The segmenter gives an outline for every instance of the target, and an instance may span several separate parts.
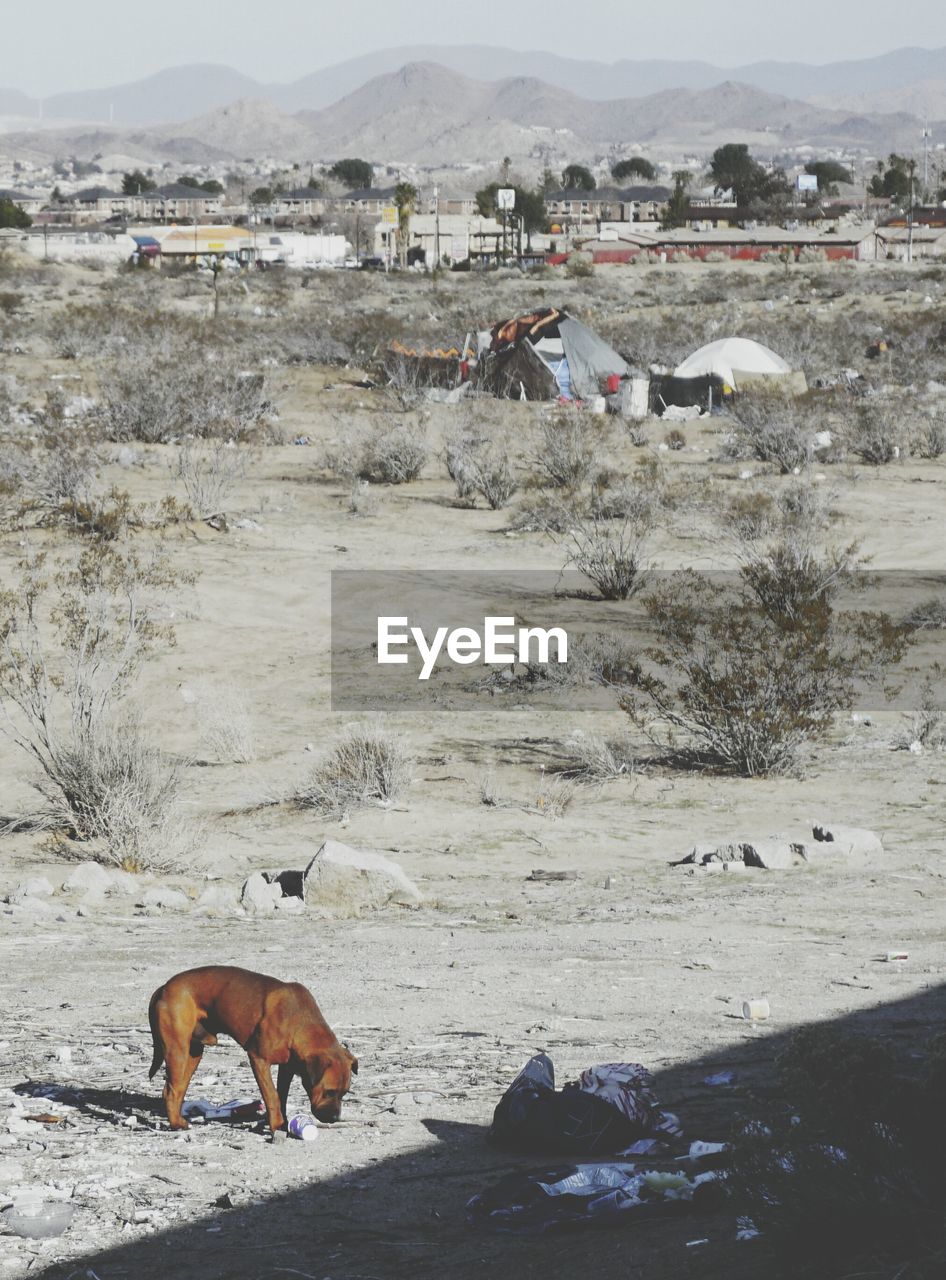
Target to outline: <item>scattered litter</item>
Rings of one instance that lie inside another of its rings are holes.
[[[467,1221],[472,1225],[499,1232],[532,1234],[565,1227],[611,1223],[624,1212],[674,1201],[690,1201],[698,1184],[683,1175],[658,1171],[636,1172],[633,1165],[614,1163],[582,1165],[568,1165],[536,1173],[517,1172],[506,1176],[468,1202],[466,1208]]]
[[[768,1000],[764,998],[758,998],[745,1001],[742,1006],[742,1015],[743,1019],[749,1022],[754,1022],[767,1020],[770,1015],[770,1008]]]
[[[640,1064],[604,1064],[587,1069],[577,1082],[570,1083],[556,1092],[552,1060],[539,1052],[524,1065],[496,1107],[489,1136],[496,1145],[516,1150],[590,1155],[623,1151],[640,1138],[674,1139],[681,1133],[678,1117],[662,1110],[653,1092],[651,1074]]]
[[[526,880],[536,882],[571,881],[579,879],[577,870],[569,870],[553,871],[534,868]]]
[[[62,1235],[70,1225],[74,1214],[73,1206],[65,1203],[44,1201],[37,1195],[24,1196],[3,1212],[2,1217],[7,1226],[16,1234],[24,1238],[35,1239],[53,1238]]]
[[[719,1154],[728,1149],[728,1144],[724,1143],[701,1141],[697,1140],[691,1142],[688,1154],[690,1159],[696,1159]]]
[[[689,1248],[705,1245],[710,1243],[709,1238],[701,1238],[686,1242],[686,1247]]]
[[[755,1225],[752,1219],[748,1217],[741,1217],[737,1219],[737,1226],[736,1237],[737,1241],[744,1241],[756,1238],[761,1234]]]
[[[894,962],[904,962],[909,960],[909,953],[905,951],[888,951],[885,956],[885,961],[889,963]]]
[[[319,1134],[319,1129],[311,1117],[303,1115],[295,1115],[289,1123],[288,1130],[290,1136],[303,1141],[313,1141],[317,1139]]]
[[[265,1113],[265,1107],[260,1100],[249,1099],[244,1097],[220,1105],[215,1104],[204,1098],[185,1101],[182,1107],[182,1114],[186,1119],[201,1118],[205,1120],[254,1120]]]
[[[728,1070],[718,1072],[705,1077],[702,1082],[705,1085],[712,1087],[730,1086],[736,1078],[734,1071]]]

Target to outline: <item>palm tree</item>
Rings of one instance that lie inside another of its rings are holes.
[[[419,194],[416,188],[411,183],[401,182],[395,187],[394,196],[394,203],[398,212],[398,226],[396,234],[396,240],[399,258],[402,268],[407,266],[407,253],[409,241],[410,219],[415,209]]]

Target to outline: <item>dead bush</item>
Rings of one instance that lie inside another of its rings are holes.
[[[936,749],[946,745],[946,699],[943,695],[946,678],[946,671],[938,664],[934,664],[921,683],[914,706],[905,714],[909,727],[896,744],[902,749],[909,749],[916,744],[929,749]]]
[[[87,859],[91,851],[95,860],[133,872],[166,872],[186,866],[198,845],[201,833],[183,811],[181,800],[185,763],[167,758],[153,746],[139,725],[133,722],[113,726],[104,720],[92,733],[82,733],[57,745],[49,761],[50,769],[36,785],[47,804],[35,820],[53,831],[66,833],[70,843],[60,842],[58,848],[67,856]]]
[[[776,465],[782,474],[788,474],[806,467],[812,459],[814,447],[814,433],[810,425],[810,415],[801,410],[794,398],[779,393],[755,392],[741,395],[736,403],[733,431],[735,456],[747,456]]]
[[[901,625],[912,631],[946,630],[946,598],[931,597],[913,605],[906,611],[901,620]]]
[[[171,471],[180,481],[193,512],[201,521],[226,520],[228,501],[234,488],[246,475],[252,456],[245,446],[218,438],[205,442],[187,440],[182,443],[171,463]]]
[[[665,442],[669,450],[674,451],[682,451],[686,446],[686,436],[680,429],[672,429],[665,438]]]
[[[659,585],[643,602],[656,638],[634,673],[631,692],[622,699],[621,706],[650,739],[687,764],[703,764],[746,776],[784,773],[796,766],[805,745],[826,735],[838,711],[851,707],[857,681],[879,677],[903,656],[906,636],[883,613],[839,613],[823,597],[803,610],[780,613],[762,606],[745,583],[730,593],[688,570]]]
[[[411,782],[413,761],[402,739],[379,724],[350,725],[326,758],[317,765],[309,779],[294,795],[294,802],[301,807],[314,809],[327,816],[339,816],[354,809],[375,806],[389,807]]]
[[[633,771],[634,763],[630,745],[626,737],[608,739],[601,734],[574,731],[562,746],[568,760],[561,770],[564,775],[581,781],[594,783],[607,781],[624,775]]]
[[[600,461],[602,428],[591,416],[576,408],[562,408],[553,412],[542,424],[538,449],[533,460],[540,474],[553,486],[568,489],[576,489],[588,480],[596,461]]]
[[[582,511],[576,501],[543,494],[526,496],[509,521],[508,530],[515,532],[535,532],[553,535],[564,535],[582,516]]]
[[[212,346],[180,340],[151,347],[134,344],[106,362],[99,376],[102,427],[107,439],[120,442],[166,443],[186,437],[202,438],[217,436],[236,439],[257,429],[273,411],[267,391],[265,374],[243,371],[235,355]]]
[[[593,516],[570,529],[564,544],[568,553],[564,568],[573,567],[593,582],[602,600],[625,600],[640,590],[646,580],[643,556],[649,530],[637,521],[628,518],[612,521]]]
[[[174,643],[173,629],[157,613],[168,594],[191,580],[173,571],[159,551],[149,556],[101,539],[87,546],[78,557],[55,572],[48,571],[44,557],[29,553],[19,566],[19,583],[0,593],[0,728],[42,771],[38,786],[46,802],[45,815],[51,814],[78,839],[95,838],[95,856],[107,861],[128,861],[133,854],[158,858],[161,826],[156,806],[177,787],[178,771],[164,764],[136,726],[114,715],[143,663],[157,645]],[[185,835],[176,810],[168,809],[163,833]],[[150,846],[148,832],[158,833]],[[144,806],[136,819],[135,804]]]
[[[860,406],[848,425],[847,443],[848,449],[868,464],[880,466],[905,457],[907,439],[903,421],[899,411],[892,405],[869,403]]]
[[[384,415],[378,420],[360,427],[344,427],[329,445],[323,457],[323,465],[333,475],[351,482],[364,479],[370,483],[400,484],[410,482],[419,476],[429,456],[425,423]]]
[[[206,750],[217,760],[242,764],[249,763],[256,758],[256,748],[252,722],[245,696],[231,685],[212,686],[202,690],[196,704],[201,724],[201,741]]]
[[[931,420],[922,424],[916,432],[911,446],[914,453],[925,460],[934,460],[946,453],[946,423],[938,420]]]
[[[723,514],[723,523],[741,543],[753,543],[772,534],[778,527],[781,522],[777,504],[770,494],[758,490],[743,494],[738,494],[733,497]]]
[[[478,494],[484,498],[492,510],[505,508],[519,488],[509,462],[507,450],[503,442],[493,440],[484,427],[464,424],[449,433],[445,445],[445,459],[448,473],[454,481],[459,499],[470,502]]]

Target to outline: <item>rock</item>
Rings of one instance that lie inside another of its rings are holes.
[[[79,903],[77,909],[77,915],[81,917],[86,917],[94,914],[105,907],[105,895],[101,892],[97,890],[90,890],[83,897]]]
[[[161,910],[187,910],[192,904],[190,899],[181,891],[165,887],[156,887],[146,891],[142,898],[142,904],[146,907]]]
[[[139,892],[140,884],[137,878],[129,872],[120,869],[116,869],[110,872],[110,887],[108,892],[113,894],[130,896]]]
[[[377,909],[391,903],[415,905],[422,901],[420,892],[398,864],[376,853],[359,851],[333,840],[328,840],[321,847],[306,868],[304,875],[304,902],[351,914],[364,910]]]
[[[805,846],[776,837],[742,844],[743,860],[746,865],[772,870],[782,870],[789,869],[806,861]]]
[[[235,888],[219,885],[212,885],[205,888],[200,895],[196,904],[197,909],[208,914],[219,913],[226,913],[235,910],[238,904],[237,894]]]
[[[92,890],[104,893],[110,890],[112,883],[112,874],[100,864],[92,861],[85,861],[76,866],[65,880],[63,886],[63,892],[80,892]]]
[[[306,909],[304,899],[293,896],[283,896],[276,900],[275,906],[278,911],[289,914],[297,914],[304,913]]]
[[[282,896],[281,886],[277,883],[270,883],[262,872],[257,871],[251,874],[244,883],[241,893],[240,902],[245,909],[256,914],[266,914],[274,911],[276,903]]]
[[[36,898],[50,896],[54,891],[53,886],[47,877],[32,877],[20,883],[13,892],[9,895],[8,900],[11,904],[21,904],[29,898]]]
[[[811,851],[815,855],[837,854],[850,858],[865,858],[883,853],[882,839],[874,832],[867,829],[824,823],[814,825],[812,829],[815,844]]]
[[[19,1182],[24,1177],[24,1166],[20,1162],[10,1159],[4,1159],[0,1161],[0,1185]]]

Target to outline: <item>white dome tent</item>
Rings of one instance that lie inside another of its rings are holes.
[[[770,378],[804,380],[803,375],[794,373],[787,362],[770,349],[748,338],[731,337],[712,342],[694,352],[674,370],[674,378],[718,377],[730,388],[738,390],[747,383]]]

